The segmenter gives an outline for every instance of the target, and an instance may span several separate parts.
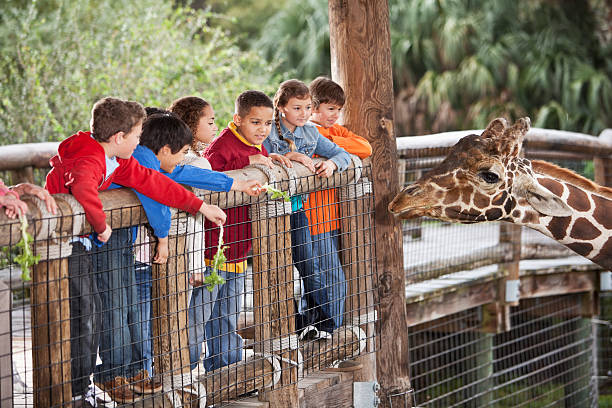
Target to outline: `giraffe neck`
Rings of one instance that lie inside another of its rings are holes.
[[[612,269],[612,199],[600,194],[585,190],[567,181],[558,179],[542,174],[535,174],[536,180],[554,194],[562,199],[572,210],[572,215],[560,217],[543,215],[534,210],[525,199],[520,198],[512,215],[512,222],[530,227],[539,231],[561,243],[580,255],[589,259],[607,269]]]

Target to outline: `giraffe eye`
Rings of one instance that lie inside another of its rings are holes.
[[[479,176],[487,183],[492,184],[497,183],[499,180],[499,176],[496,174],[492,172],[488,171],[481,171],[480,173],[479,171]]]

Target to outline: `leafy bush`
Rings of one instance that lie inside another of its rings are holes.
[[[216,112],[219,126],[224,127],[231,117],[235,96],[247,89],[259,89],[269,93],[274,91],[271,69],[257,54],[240,50],[224,32],[211,24],[211,14],[202,11],[173,7],[172,1],[146,0],[136,2],[125,0],[50,0],[28,3],[27,7],[18,8],[12,1],[0,5],[0,72],[3,78],[0,90],[0,144],[61,140],[78,130],[89,129],[90,110],[94,102],[105,95],[140,101],[145,105],[166,107],[175,98],[186,95],[198,95],[211,102]]]

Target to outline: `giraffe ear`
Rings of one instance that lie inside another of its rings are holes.
[[[490,122],[486,128],[481,135],[482,138],[493,138],[501,136],[504,132],[507,127],[507,121],[503,118],[496,118]]]
[[[563,200],[538,183],[534,181],[529,183],[524,190],[524,196],[532,207],[541,214],[552,216],[563,217],[572,215],[573,211]]]

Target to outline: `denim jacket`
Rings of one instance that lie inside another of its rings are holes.
[[[350,156],[345,150],[321,135],[316,127],[312,123],[308,122],[304,126],[298,127],[292,132],[287,129],[281,121],[280,124],[283,135],[283,139],[287,138],[293,140],[296,146],[298,152],[311,157],[315,154],[332,160],[337,166],[338,173],[347,169],[351,162]],[[264,146],[269,153],[276,153],[284,155],[291,150],[287,141],[279,139],[277,127],[273,124],[270,134],[263,143]]]

